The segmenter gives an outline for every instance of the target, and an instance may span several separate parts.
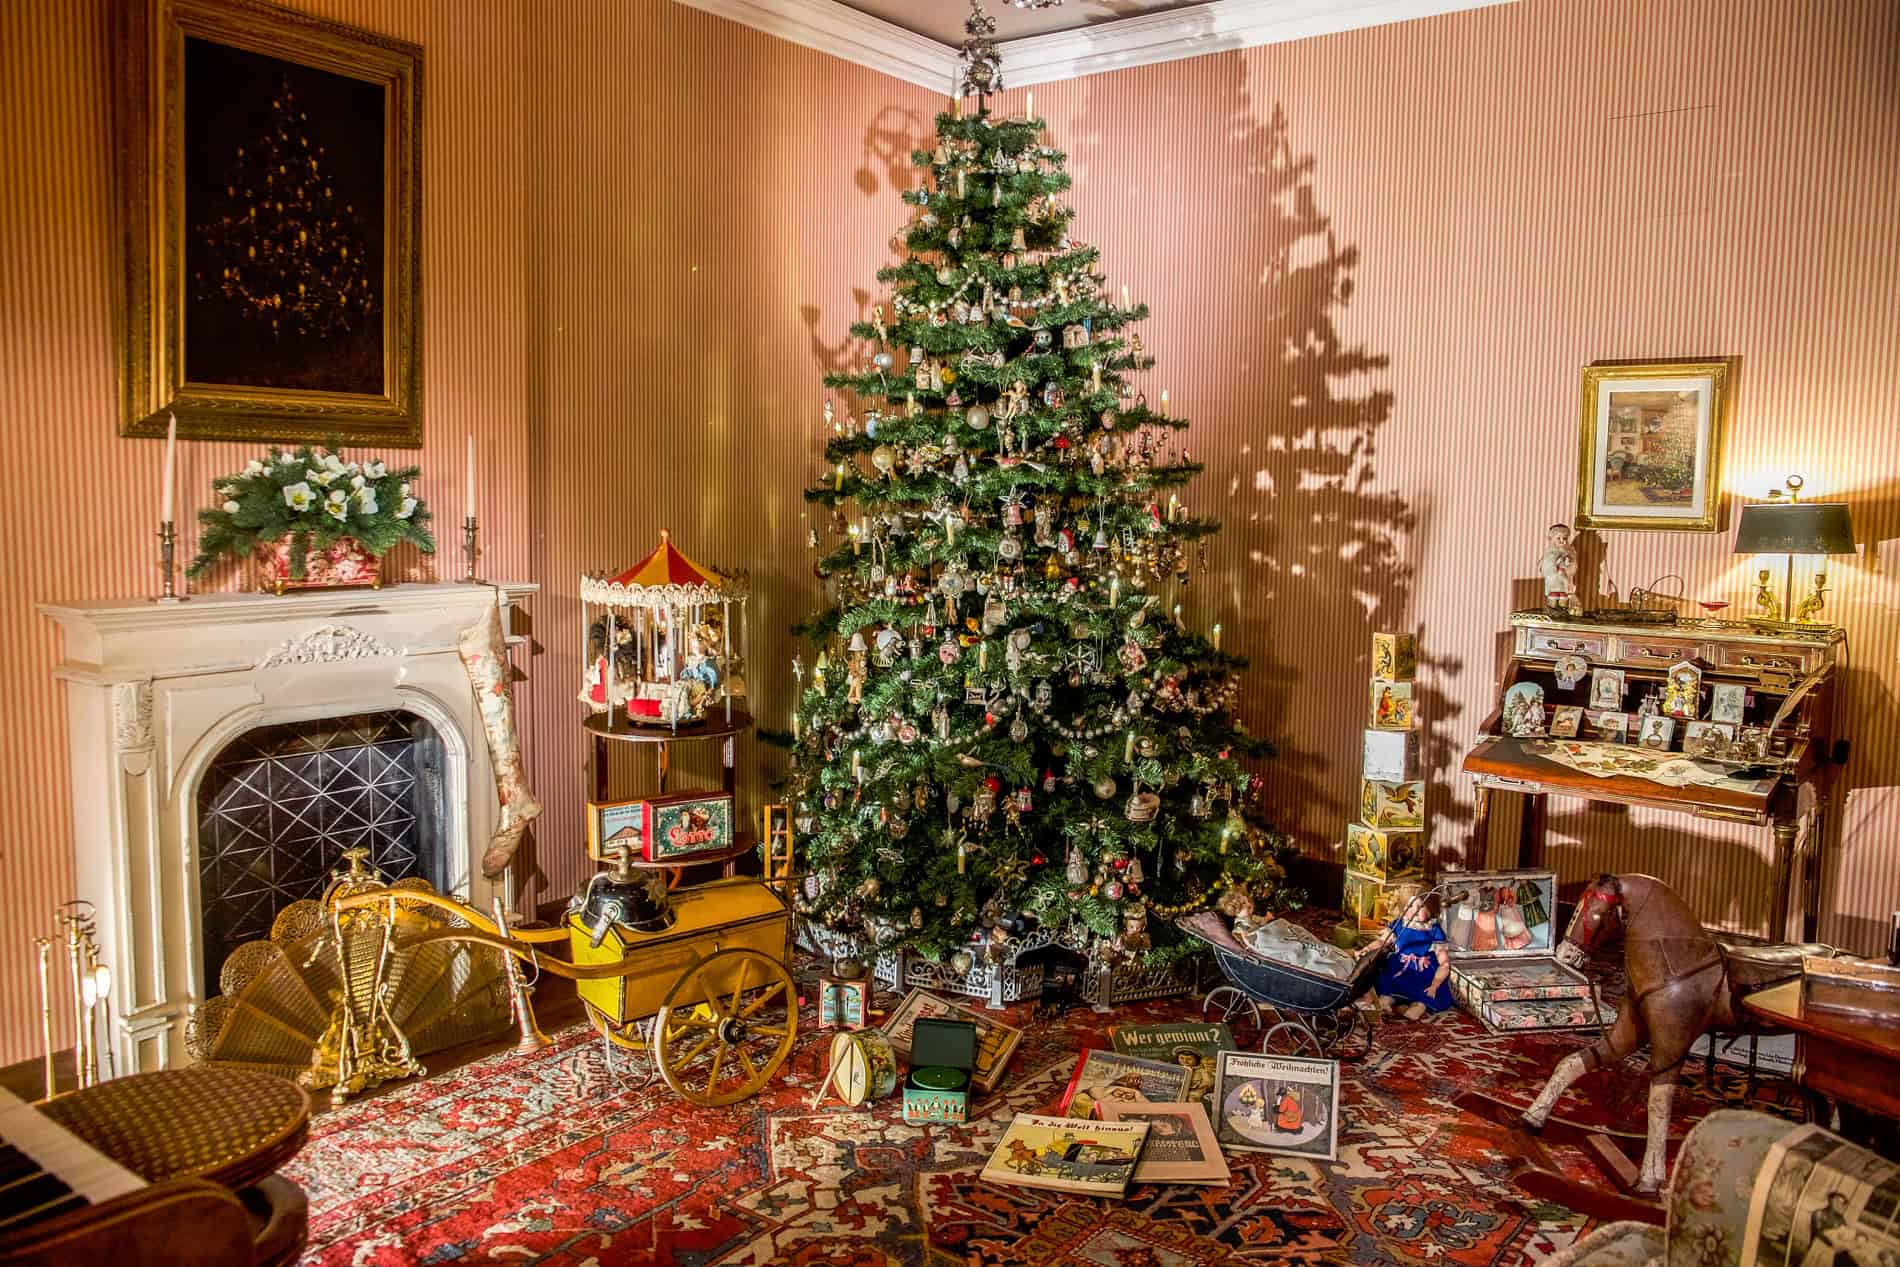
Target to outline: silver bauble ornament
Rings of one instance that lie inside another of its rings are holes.
[[[1098,799],[1105,800],[1111,799],[1116,795],[1117,787],[1115,780],[1111,777],[1106,776],[1094,782],[1092,789],[1094,794]]]
[[[986,407],[980,404],[974,404],[965,412],[965,421],[972,429],[982,430],[988,427],[990,420],[990,412]]]
[[[873,451],[871,457],[872,464],[881,474],[889,474],[895,467],[897,462],[896,451],[890,445],[879,445]]]

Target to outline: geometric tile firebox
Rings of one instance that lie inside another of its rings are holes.
[[[211,759],[198,788],[200,898],[205,998],[219,993],[218,975],[229,952],[244,942],[268,938],[276,913],[299,899],[319,899],[346,849],[366,847],[370,863],[392,879],[416,876],[443,887],[447,862],[443,823],[443,745],[431,726],[413,713],[393,710],[258,727],[241,735]]]

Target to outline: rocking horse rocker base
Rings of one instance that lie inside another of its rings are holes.
[[[1662,1204],[1639,1191],[1639,1161],[1647,1141],[1644,1134],[1582,1124],[1553,1114],[1540,1128],[1532,1128],[1525,1122],[1523,1109],[1477,1091],[1459,1093],[1454,1102],[1459,1109],[1507,1129],[1514,1150],[1525,1160],[1511,1173],[1510,1182],[1528,1195],[1560,1204],[1594,1219],[1664,1224]],[[1546,1147],[1546,1143],[1582,1149],[1610,1182],[1604,1185],[1589,1184],[1566,1175]]]

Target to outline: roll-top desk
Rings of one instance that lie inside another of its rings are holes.
[[[1794,877],[1803,874],[1801,940],[1813,939],[1821,841],[1837,763],[1834,739],[1836,677],[1845,635],[1836,627],[1766,627],[1737,621],[1685,620],[1671,625],[1568,619],[1539,610],[1512,613],[1513,653],[1502,674],[1493,711],[1462,768],[1476,779],[1477,797],[1470,866],[1484,866],[1492,794],[1512,792],[1526,797],[1519,838],[1519,865],[1528,865],[1543,839],[1549,794],[1656,808],[1769,827],[1776,846],[1771,938],[1787,937]],[[1710,686],[1740,683],[1749,693],[1741,726],[1767,730],[1765,747],[1758,752],[1705,755],[1672,763],[1685,784],[1641,772],[1651,758],[1684,757],[1685,721],[1677,720],[1669,753],[1639,749],[1632,725],[1627,762],[1593,744],[1587,719],[1575,743],[1547,736],[1511,736],[1503,722],[1505,695],[1518,682],[1539,684],[1546,709],[1590,705],[1592,674],[1568,688],[1557,685],[1557,662],[1573,656],[1625,674],[1624,707],[1634,710],[1636,698],[1663,685],[1671,667],[1686,660],[1701,669],[1704,694],[1700,715],[1706,719]],[[1796,850],[1803,786],[1813,790],[1813,812],[1801,858]]]

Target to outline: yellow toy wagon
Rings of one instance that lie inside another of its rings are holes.
[[[786,961],[790,940],[790,909],[775,888],[755,878],[732,878],[668,891],[665,875],[672,868],[644,866],[623,851],[573,899],[562,923],[554,928],[512,930],[453,899],[429,892],[378,889],[337,899],[338,910],[424,902],[457,918],[405,943],[459,939],[507,951],[523,1048],[542,1044],[526,990],[514,975],[513,959],[574,981],[613,1068],[615,1048],[640,1053],[672,1090],[693,1104],[728,1105],[759,1092],[782,1066],[795,1045],[798,1009],[796,989]],[[561,959],[550,948],[565,941],[571,958]]]

